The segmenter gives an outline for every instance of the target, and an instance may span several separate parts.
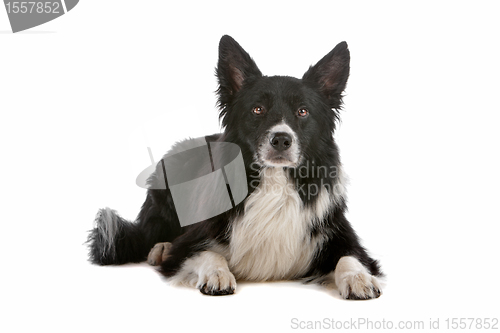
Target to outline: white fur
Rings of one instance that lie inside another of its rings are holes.
[[[107,208],[100,209],[96,215],[95,220],[95,225],[100,235],[102,235],[105,245],[103,248],[103,252],[109,251],[113,255],[115,254],[115,250],[113,246],[115,236],[118,231],[119,227],[118,220],[118,216],[116,211],[106,207]]]
[[[289,279],[299,276],[307,271],[317,247],[325,240],[320,236],[311,239],[309,232],[312,223],[321,223],[321,220],[332,206],[333,202],[325,189],[319,195],[318,204],[311,208],[304,208],[298,193],[288,179],[283,168],[263,168],[261,175],[261,182],[259,186],[246,201],[244,214],[232,224],[228,257],[229,267],[238,279],[253,280],[264,280]]]
[[[333,274],[334,276],[335,283],[340,293],[343,298],[348,298],[353,296],[362,299],[366,299],[379,297],[376,294],[381,292],[381,287],[376,277],[372,276],[364,266],[354,257],[348,256],[340,258]]]
[[[236,281],[234,276],[230,271],[226,259],[221,255],[212,251],[203,251],[187,259],[183,264],[179,272],[168,281],[174,284],[181,284],[195,287],[199,289],[203,287],[208,291],[229,290],[234,290],[236,287]]]

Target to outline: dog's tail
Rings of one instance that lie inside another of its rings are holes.
[[[103,208],[98,211],[95,220],[95,226],[90,232],[88,237],[90,261],[95,264],[102,265],[117,265],[132,262],[140,262],[145,260],[148,252],[146,245],[144,232],[139,225],[126,220],[117,214],[117,212],[109,208]]]

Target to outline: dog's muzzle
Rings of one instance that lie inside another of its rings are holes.
[[[271,128],[263,139],[258,155],[261,163],[266,166],[277,167],[289,167],[297,165],[299,161],[299,146],[296,133],[287,125],[282,123]]]

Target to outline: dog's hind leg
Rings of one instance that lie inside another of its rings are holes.
[[[168,255],[168,253],[172,245],[170,242],[166,242],[162,243],[157,243],[150,251],[148,255],[147,261],[150,265],[155,266],[159,265],[164,261],[165,261]]]

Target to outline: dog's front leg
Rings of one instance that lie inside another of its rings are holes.
[[[370,274],[366,268],[361,263],[358,259],[353,256],[344,256],[339,259],[334,272],[334,280],[341,296],[345,299],[363,300],[367,299],[378,298],[381,294],[381,287],[376,277]]]
[[[384,276],[377,261],[371,258],[367,252],[361,245],[357,236],[350,224],[344,215],[342,207],[331,212],[331,214],[324,220],[325,228],[330,228],[330,232],[324,234],[326,239],[311,266],[312,267],[311,274],[320,277],[320,282],[329,285],[334,282],[342,298],[346,299],[359,300],[378,298],[381,294],[381,288],[378,278]]]
[[[171,282],[192,286],[200,290],[201,293],[214,296],[221,295],[229,295],[234,293],[236,286],[236,281],[234,275],[230,272],[226,258],[215,252],[207,250],[198,253],[184,261],[178,272],[171,278]]]

